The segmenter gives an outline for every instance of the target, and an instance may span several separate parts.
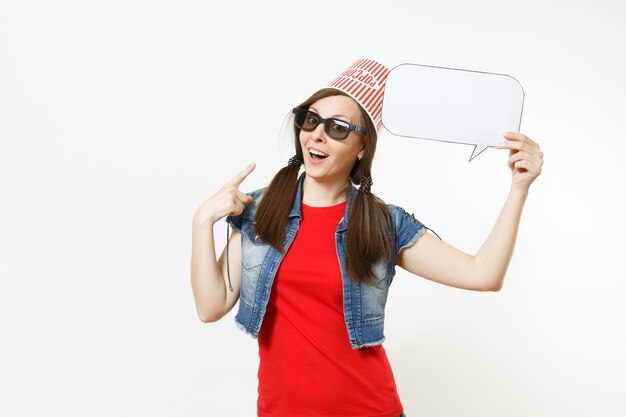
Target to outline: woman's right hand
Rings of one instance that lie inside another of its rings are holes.
[[[210,227],[222,218],[228,215],[238,215],[242,213],[246,205],[253,201],[251,197],[242,192],[238,189],[243,181],[256,167],[255,163],[252,163],[243,170],[199,206],[193,216],[193,224],[199,226]]]

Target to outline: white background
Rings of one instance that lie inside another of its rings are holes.
[[[202,324],[196,316],[189,278],[192,215],[198,205],[252,160],[259,165],[241,187],[248,191],[264,186],[293,153],[280,128],[289,110],[360,57],[373,57],[392,67],[405,62],[507,74],[519,80],[526,91],[521,131],[542,144],[546,164],[527,201],[515,254],[503,289],[496,293],[478,293],[446,287],[399,271],[389,294],[385,344],[407,416],[623,416],[626,339],[624,321],[624,179],[626,92],[626,8],[621,1],[392,1],[240,2],[178,1],[0,1],[0,416],[252,416],[256,409],[257,343],[234,326],[234,311],[216,324]],[[383,132],[373,169],[374,191],[387,202],[401,205],[455,246],[469,252],[477,251],[490,229],[508,192],[507,152],[489,149],[468,164],[471,146],[395,137]],[[216,224],[217,247],[224,246],[226,225]]]

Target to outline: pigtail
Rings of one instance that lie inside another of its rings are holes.
[[[352,279],[358,282],[368,281],[374,283],[375,277],[373,270],[373,264],[381,260],[388,260],[391,255],[390,231],[392,227],[392,223],[388,209],[385,203],[371,192],[372,178],[358,161],[353,171],[357,171],[352,179],[353,183],[360,184],[359,189],[351,204],[346,239],[346,260],[348,273]]]
[[[295,156],[290,159],[288,165],[280,170],[274,177],[260,202],[254,218],[255,227],[256,233],[259,239],[271,245],[282,254],[283,251],[283,242],[285,231],[288,221],[289,215],[297,189],[297,184],[299,169],[303,162],[303,157],[301,149],[297,147]]]

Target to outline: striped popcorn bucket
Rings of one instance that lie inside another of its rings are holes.
[[[371,59],[359,59],[350,66],[336,78],[328,84],[328,87],[337,89],[349,95],[359,103],[367,112],[378,132],[382,129],[382,105],[386,79],[390,70],[383,65]]]

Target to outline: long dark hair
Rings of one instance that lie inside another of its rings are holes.
[[[391,243],[389,238],[392,224],[387,206],[381,199],[370,193],[357,192],[351,203],[347,226],[346,247],[346,262],[349,276],[356,282],[375,282],[375,277],[372,268],[377,261],[390,259],[391,253]],[[270,244],[282,253],[282,247],[289,214],[295,197],[300,166],[293,164],[281,169],[274,177],[260,202],[254,218],[256,233],[262,241]],[[371,177],[371,167],[377,144],[377,135],[375,127],[365,110],[359,105],[362,121],[367,133],[363,135],[363,157],[356,162],[350,173],[350,180],[357,185],[366,177]],[[337,89],[326,88],[318,91],[297,107],[308,109],[310,105],[323,98],[336,95],[348,96]],[[294,124],[294,145],[296,154],[302,161],[304,159],[299,139],[300,130]]]

